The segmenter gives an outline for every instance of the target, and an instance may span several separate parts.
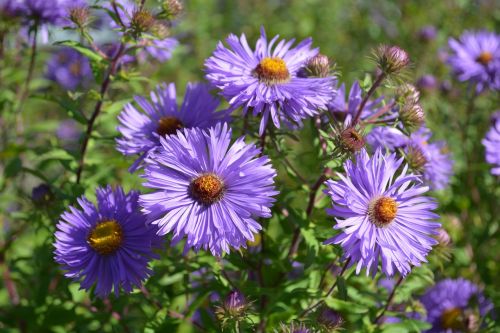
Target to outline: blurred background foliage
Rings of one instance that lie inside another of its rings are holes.
[[[454,81],[442,60],[447,50],[447,40],[468,29],[500,31],[500,4],[496,1],[454,1],[252,0],[185,0],[185,10],[172,30],[181,45],[167,63],[145,62],[136,67],[124,67],[113,82],[89,148],[82,185],[74,185],[79,149],[65,145],[54,134],[61,121],[70,118],[79,121],[83,132],[82,114],[90,116],[99,87],[96,82],[90,91],[67,94],[44,78],[45,62],[57,47],[49,43],[40,45],[30,96],[20,114],[8,112],[16,102],[18,87],[24,83],[30,48],[19,38],[6,39],[4,55],[0,62],[0,108],[1,112],[0,190],[0,269],[4,277],[0,282],[0,332],[47,332],[194,332],[198,330],[192,321],[200,322],[209,331],[220,331],[209,305],[212,292],[224,296],[235,284],[255,304],[251,320],[258,322],[260,316],[268,317],[267,331],[272,332],[282,321],[287,322],[310,303],[310,296],[318,296],[318,286],[329,286],[334,279],[340,249],[320,244],[332,235],[333,220],[323,210],[331,203],[320,194],[311,220],[304,216],[308,186],[315,182],[323,166],[310,123],[298,135],[300,140],[278,141],[279,150],[269,144],[267,150],[280,174],[280,194],[271,220],[265,222],[264,251],[256,253],[233,253],[218,261],[206,252],[182,254],[182,246],[166,249],[161,260],[154,263],[155,274],[146,284],[149,294],[138,292],[104,301],[78,290],[78,285],[64,278],[53,260],[53,234],[59,214],[83,192],[92,200],[96,184],[121,184],[127,190],[140,187],[141,179],[127,171],[130,161],[115,150],[117,115],[133,95],[146,95],[160,82],[175,82],[179,92],[184,93],[186,82],[203,80],[203,62],[229,33],[245,33],[252,46],[258,36],[260,27],[264,25],[269,37],[279,33],[282,38],[301,40],[312,35],[315,46],[336,62],[339,80],[349,86],[357,79],[367,86],[374,67],[370,59],[371,49],[381,43],[399,45],[409,52],[413,65],[407,80],[414,83],[424,74],[433,74],[439,82],[436,88],[422,90],[422,102],[435,139],[445,139],[455,159],[455,173],[450,188],[435,193],[439,200],[443,224],[453,238],[452,259],[446,263],[434,253],[429,265],[415,270],[403,285],[397,297],[400,302],[410,299],[441,278],[463,276],[479,284],[496,304],[500,304],[500,249],[498,228],[500,223],[500,188],[484,160],[484,150],[480,142],[490,125],[489,118],[498,106],[500,95],[494,92],[485,93],[473,99],[466,85]],[[388,292],[367,277],[349,278],[346,285],[328,305],[342,312],[346,319],[346,330],[377,331],[370,322]],[[293,231],[299,224],[304,239],[295,260],[303,265],[296,278],[289,275],[295,270],[286,258]],[[30,191],[41,183],[50,183],[55,194],[48,204],[33,202]],[[424,41],[419,38],[419,30],[430,24],[438,30],[435,40]],[[408,323],[384,330],[395,332],[418,331],[421,324]],[[283,154],[287,155],[306,183],[278,161]],[[51,41],[68,38],[67,32],[52,31]],[[266,265],[260,278],[253,271],[260,265]],[[22,129],[11,127],[17,117],[21,118]],[[154,1],[148,0],[146,5],[155,6]],[[22,137],[14,135],[16,130],[23,133]]]

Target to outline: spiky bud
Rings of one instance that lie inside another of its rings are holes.
[[[427,158],[422,150],[418,145],[412,144],[407,147],[406,156],[406,160],[411,169],[418,173],[422,172],[427,162]]]
[[[323,307],[320,311],[318,316],[317,318],[317,322],[328,331],[332,331],[336,330],[340,328],[344,322],[344,320],[340,313],[329,308],[325,307]]]
[[[411,104],[415,104],[419,103],[420,97],[420,93],[417,88],[413,85],[408,83],[402,83],[396,90],[396,102],[401,105]]]
[[[408,53],[404,50],[397,46],[380,45],[375,51],[375,55],[377,63],[381,71],[387,75],[394,74],[401,71],[409,65],[410,61]]]
[[[165,18],[170,19],[172,19],[179,15],[183,10],[183,6],[181,2],[177,0],[165,0],[162,5],[163,11]]]
[[[441,228],[438,229],[438,234],[436,235],[436,239],[439,243],[440,246],[447,247],[451,243],[451,239],[449,235],[445,229]]]
[[[239,322],[248,315],[248,311],[250,304],[246,299],[244,295],[240,291],[235,289],[228,294],[224,300],[221,306],[216,307],[215,311],[217,318],[221,321],[223,328],[229,322]]]
[[[141,33],[148,32],[152,28],[156,21],[153,15],[147,10],[142,9],[142,10],[138,9],[133,12],[131,21],[130,25],[134,35],[138,37]]]
[[[329,58],[325,55],[321,54],[317,54],[317,55],[311,58],[308,62],[306,66],[308,76],[319,77],[323,77],[321,78],[327,77],[331,75],[331,66]]]
[[[293,322],[289,325],[283,324],[280,325],[281,329],[280,333],[313,333],[313,331],[307,327],[304,323],[297,322]]]
[[[54,195],[52,191],[50,186],[47,184],[42,183],[36,187],[33,188],[31,198],[33,202],[36,206],[46,206],[50,204],[53,200],[54,199]]]
[[[80,29],[83,29],[87,27],[87,26],[90,22],[90,12],[88,7],[74,7],[69,10],[69,17],[72,22]]]
[[[169,27],[164,23],[162,22],[156,21],[153,25],[151,29],[151,33],[156,37],[162,40],[168,37],[169,37],[171,32]]]
[[[425,114],[420,104],[416,103],[414,104],[406,104],[399,108],[399,117],[403,125],[407,130],[411,132],[421,127],[425,120]]]
[[[363,136],[360,131],[354,127],[350,126],[340,131],[340,139],[339,143],[343,150],[352,153],[354,153],[362,149],[365,145],[365,141]]]

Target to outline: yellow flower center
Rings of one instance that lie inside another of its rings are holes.
[[[461,309],[457,308],[451,308],[444,311],[441,316],[441,324],[443,328],[450,329],[461,329],[463,325],[461,319],[462,313]]]
[[[161,136],[176,134],[177,130],[184,128],[183,124],[180,120],[175,117],[169,116],[165,116],[167,117],[162,117],[158,122],[157,133]]]
[[[486,65],[493,59],[493,55],[491,52],[485,51],[484,51],[477,57],[476,61],[484,65]]]
[[[123,241],[123,234],[122,229],[119,223],[114,220],[110,220],[108,221],[100,222],[93,228],[88,237],[88,242],[91,247],[101,255],[106,255],[111,254],[117,250],[121,245]]]
[[[380,197],[373,200],[370,204],[369,211],[369,215],[370,221],[374,224],[379,227],[384,227],[391,223],[395,218],[397,214],[397,202],[393,199],[389,197]]]
[[[211,204],[221,199],[224,191],[224,184],[220,178],[213,174],[208,173],[200,176],[192,181],[190,188],[191,189],[191,193],[195,199],[204,204]]]
[[[283,83],[289,81],[290,75],[288,69],[284,60],[280,58],[276,57],[266,57],[260,61],[260,62],[254,70],[256,76],[261,82],[270,83],[268,84]]]
[[[75,76],[79,76],[81,73],[81,65],[79,61],[75,61],[75,62],[71,64],[69,69],[70,69],[71,74]]]

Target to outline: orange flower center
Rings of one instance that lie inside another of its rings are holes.
[[[443,327],[443,328],[450,329],[459,329],[463,327],[461,320],[462,313],[461,309],[457,308],[451,308],[446,310],[445,310],[441,316],[441,323]]]
[[[491,52],[485,51],[484,51],[477,57],[476,61],[484,65],[486,65],[493,59],[493,55]]]
[[[284,60],[280,58],[276,57],[266,57],[260,61],[260,62],[254,70],[256,77],[262,82],[273,84],[278,83],[283,83],[289,81],[290,75],[288,69]]]
[[[169,116],[165,116],[167,117],[162,117],[158,122],[157,133],[161,136],[176,134],[177,130],[184,128],[183,124],[180,120],[175,117]]]
[[[207,173],[200,176],[192,181],[190,188],[191,188],[191,194],[200,202],[204,204],[211,204],[221,199],[223,195],[224,189],[224,185],[221,179],[215,175]]]
[[[370,221],[379,227],[387,226],[394,220],[397,214],[397,202],[393,199],[389,197],[380,197],[370,202],[369,213]]]
[[[91,247],[101,255],[107,255],[111,254],[117,250],[121,245],[123,241],[123,234],[122,229],[119,223],[114,220],[110,220],[108,221],[100,222],[93,228],[88,237],[88,242]]]

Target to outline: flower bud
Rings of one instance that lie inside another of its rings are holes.
[[[90,22],[90,12],[88,7],[74,7],[69,10],[69,17],[72,22],[79,28],[82,29],[86,27]]]
[[[223,302],[221,307],[216,307],[215,311],[218,319],[222,322],[223,326],[230,321],[239,321],[248,315],[247,311],[250,305],[250,303],[246,301],[245,296],[238,290],[232,290],[226,297]]]
[[[165,0],[162,5],[163,11],[168,19],[170,19],[174,18],[180,14],[183,10],[183,6],[181,2],[177,0]]]
[[[323,307],[320,311],[320,312],[317,318],[318,323],[327,330],[330,331],[336,330],[340,328],[344,322],[344,320],[340,314],[338,312],[326,307]]]
[[[381,45],[376,49],[375,54],[376,60],[379,67],[381,71],[387,75],[394,74],[400,71],[409,65],[410,60],[407,52],[399,47],[395,46]]]
[[[416,103],[417,104],[407,104],[400,107],[399,112],[399,117],[403,125],[408,131],[412,132],[417,129],[421,127],[425,120],[425,115],[423,109],[420,104]]]
[[[157,21],[157,22],[154,23],[151,29],[151,33],[156,37],[162,40],[170,36],[170,29],[166,24]]]
[[[313,331],[311,330],[303,323],[292,322],[290,325],[281,324],[281,333],[313,333]]]
[[[363,135],[353,127],[349,126],[343,130],[340,134],[340,143],[343,149],[348,151],[354,153],[362,149],[365,145],[365,141]]]
[[[439,228],[438,231],[438,235],[437,233],[436,238],[438,241],[440,246],[446,247],[447,245],[448,247],[451,242],[451,239],[449,235],[445,229],[443,228]]]
[[[415,104],[419,103],[420,96],[420,92],[418,91],[416,87],[411,84],[407,83],[404,83],[398,87],[396,91],[396,99],[397,103],[401,105],[410,104]]]
[[[317,54],[317,55],[310,59],[309,60],[306,66],[309,75],[308,76],[318,77],[322,77],[322,78],[330,76],[330,68],[331,70],[330,62],[327,56],[326,56],[322,54]]]
[[[36,206],[46,206],[52,202],[54,198],[54,195],[52,191],[50,185],[46,184],[43,183],[38,186],[33,188],[32,191],[32,197],[31,195],[32,200]]]
[[[411,169],[419,173],[422,172],[427,162],[427,158],[422,150],[418,145],[412,144],[407,147],[406,152],[406,160]]]
[[[134,10],[130,24],[132,29],[135,36],[139,36],[141,33],[150,31],[150,30],[156,22],[154,17],[149,11],[145,10]]]

